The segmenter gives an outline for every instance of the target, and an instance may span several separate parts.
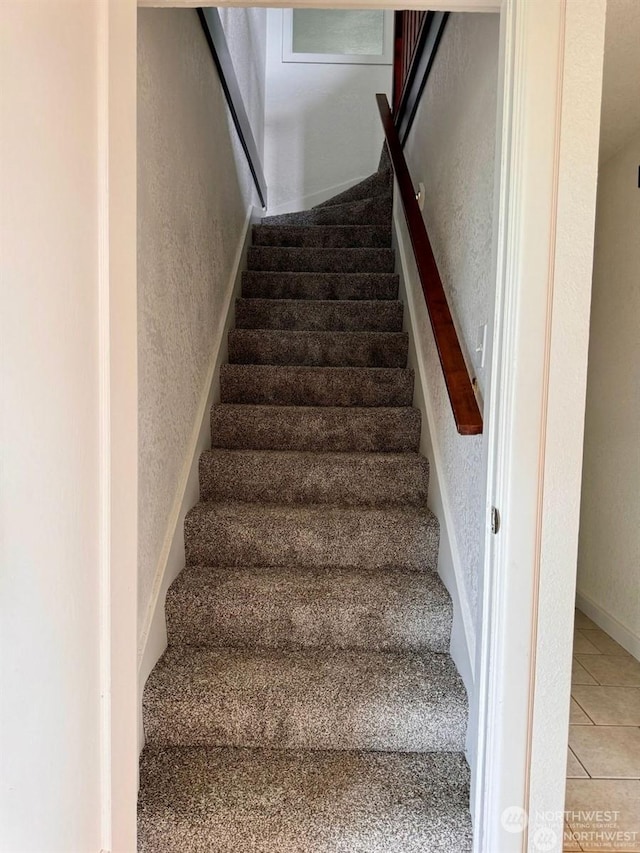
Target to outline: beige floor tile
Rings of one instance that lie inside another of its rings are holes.
[[[574,632],[582,634],[586,640],[596,647],[602,653],[608,655],[619,655],[630,656],[628,651],[615,641],[605,632],[598,628]]]
[[[592,778],[640,779],[640,728],[632,727],[598,726],[570,726],[569,737],[569,746],[581,764]]]
[[[566,773],[567,779],[576,778],[588,778],[589,775],[574,754],[570,748],[567,751],[567,769]]]
[[[597,685],[598,682],[593,678],[574,656],[572,667],[572,685]]]
[[[575,839],[572,831],[565,821],[563,833],[563,853],[575,853],[575,851],[581,852],[581,848]]]
[[[588,635],[595,632],[584,632],[580,630],[574,630],[573,649],[574,654],[603,654],[602,650],[592,643]]]
[[[583,613],[576,608],[575,615],[574,628],[583,630],[586,629],[597,629],[598,626]]]
[[[573,779],[567,781],[566,808],[567,822],[577,837],[582,850],[591,853],[603,850],[614,850],[618,853],[640,853],[640,782],[623,780]],[[601,835],[606,832],[614,835],[605,841]]]
[[[572,687],[572,696],[570,708],[570,725],[593,725],[593,722],[573,696],[574,690],[581,686]]]
[[[572,702],[570,723],[580,725],[578,712],[573,710],[574,701],[580,710],[597,725],[630,726],[640,726],[640,688],[628,687],[577,685],[572,690]]]
[[[630,656],[614,656],[601,654],[603,655],[575,655],[578,661],[596,681],[603,685],[624,686],[640,686],[640,663]]]

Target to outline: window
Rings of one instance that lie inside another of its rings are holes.
[[[374,10],[297,9],[284,9],[283,20],[283,62],[366,64],[391,64],[393,49],[393,12]]]

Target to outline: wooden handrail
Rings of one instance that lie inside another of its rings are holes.
[[[228,106],[250,169],[257,192],[264,210],[267,206],[267,186],[260,158],[242,97],[220,17],[217,8],[213,7],[197,8],[199,17],[227,101]]]
[[[387,99],[386,94],[377,94],[376,97],[386,139],[386,143],[397,182],[414,255],[445,381],[457,429],[461,435],[476,435],[482,433],[483,421],[449,308],[443,286],[418,202]]]

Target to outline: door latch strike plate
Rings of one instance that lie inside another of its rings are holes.
[[[491,531],[494,535],[498,533],[501,525],[500,514],[498,510],[495,506],[491,506]]]

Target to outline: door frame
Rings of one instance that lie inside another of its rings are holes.
[[[501,12],[500,75],[495,242],[496,306],[491,392],[486,402],[487,456],[487,539],[481,590],[475,694],[469,698],[479,732],[472,790],[476,853],[559,850],[548,833],[561,833],[569,707],[571,646],[575,584],[602,65],[606,0],[437,0],[428,4],[433,11]],[[100,333],[102,454],[102,609],[101,630],[103,851],[129,853],[136,848],[137,745],[136,625],[137,519],[136,102],[136,0],[101,0],[98,103],[99,127],[101,254]],[[342,8],[422,8],[415,0],[315,0],[285,5]],[[528,827],[503,828],[505,809],[508,815],[533,815]],[[141,0],[140,6],[197,6],[192,0]],[[489,508],[497,506],[503,523],[497,536],[490,535]],[[274,6],[273,1],[233,2],[218,0],[217,6]]]
[[[532,2],[504,2],[501,19],[502,123],[496,196],[496,301],[490,396],[487,402],[487,530],[476,664],[479,741],[472,799],[476,853],[562,850],[562,841],[582,459],[606,0]],[[490,513],[493,505],[499,510],[501,530],[492,536]]]

